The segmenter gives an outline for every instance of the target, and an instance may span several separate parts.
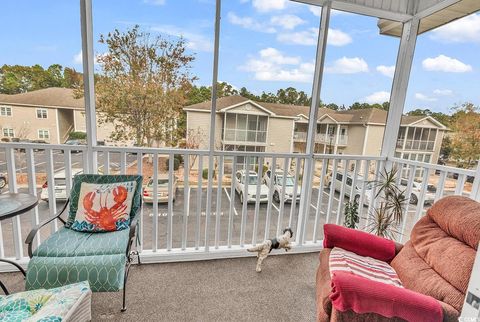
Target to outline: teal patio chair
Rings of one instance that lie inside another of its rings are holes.
[[[86,280],[87,279],[93,292],[110,292],[123,290],[122,312],[126,310],[126,284],[131,263],[136,255],[140,265],[140,259],[136,250],[132,250],[132,245],[135,240],[137,223],[142,202],[142,175],[103,175],[79,174],[74,177],[70,196],[63,207],[56,216],[48,219],[34,227],[27,237],[26,242],[30,259],[27,270],[26,281],[26,289],[30,290],[43,288],[48,289]],[[73,230],[72,225],[78,208],[82,183],[101,184],[109,184],[122,183],[136,181],[131,205],[130,222],[126,224],[125,229],[108,232],[88,232]],[[56,219],[60,220],[64,225],[39,245],[36,249],[32,251],[33,240],[39,229]],[[65,221],[61,216],[70,204],[69,218]]]

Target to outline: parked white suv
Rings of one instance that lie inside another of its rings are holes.
[[[67,200],[69,196],[67,195],[66,186],[66,177],[65,170],[61,170],[54,174],[54,190],[56,201],[63,201]],[[47,202],[49,201],[48,184],[50,183],[45,182],[42,187],[41,195],[41,199]],[[74,176],[83,172],[83,169],[79,168],[72,168],[71,170],[72,180]]]
[[[284,202],[291,202],[295,198],[296,202],[300,201],[301,192],[301,188],[297,183],[296,198],[293,196],[294,194],[295,181],[293,176],[287,174],[285,179],[285,183]],[[283,171],[278,171],[272,176],[274,177],[273,182],[273,198],[276,202],[280,202],[281,200],[282,191],[284,175]],[[270,187],[272,174],[272,170],[266,170],[263,180],[267,187]]]
[[[409,200],[410,204],[417,204],[421,194],[422,184],[421,182],[415,181],[414,180],[412,187],[411,193],[409,197]],[[427,190],[425,194],[425,196],[424,203],[428,204],[432,204],[434,202],[436,193],[436,188],[435,186],[431,184],[427,184]],[[402,187],[406,189],[408,185],[408,180],[402,178],[400,183]]]
[[[240,170],[236,172],[234,181],[235,191],[240,195],[240,202],[243,203],[246,199],[246,202],[256,202],[257,197],[256,195],[258,178],[258,174],[254,171],[248,171],[248,196],[244,199],[244,190],[246,181],[246,177],[247,171],[245,170]],[[268,188],[265,184],[261,184],[259,200],[261,202],[268,202]]]
[[[371,201],[374,199],[373,193],[373,189],[374,183],[370,182],[366,182],[363,176],[358,175],[356,180],[356,184],[353,190],[354,196],[354,201],[360,202],[361,197],[362,187],[365,181],[365,186],[363,202],[364,206],[369,206]],[[328,187],[332,192],[332,181],[334,190],[335,191],[340,191],[342,186],[343,174],[338,172],[334,180],[330,180],[328,183]],[[345,183],[344,196],[350,197],[352,191],[353,177],[353,173],[347,173]]]

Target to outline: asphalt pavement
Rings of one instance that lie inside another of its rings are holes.
[[[218,190],[214,187],[208,234],[208,238],[210,247],[229,245],[238,245],[241,240],[246,244],[252,243],[255,236],[257,241],[263,240],[267,226],[268,204],[264,203],[258,205],[258,212],[255,203],[249,203],[245,209],[239,200],[238,194],[235,195],[232,209],[230,205],[232,194],[229,187],[221,189],[219,212],[217,214],[217,194]],[[192,187],[186,190],[182,186],[177,189],[176,201],[172,206],[172,248],[182,248],[182,235],[184,226],[184,216],[186,221],[186,233],[187,247],[203,247],[207,238],[205,226],[206,220],[206,213],[207,189],[199,189]],[[158,204],[158,210],[152,204],[144,203],[141,216],[142,223],[140,232],[143,249],[165,249],[167,245],[168,215],[168,204]],[[270,238],[277,235],[277,229],[280,231],[289,226],[296,232],[299,204],[284,203],[283,207],[278,203],[272,202],[270,210],[269,230],[266,235]],[[330,193],[328,189],[321,191],[313,188],[306,226],[306,240],[312,240],[317,212],[318,196],[321,195],[317,224],[317,239],[322,239],[323,235],[321,227],[327,221],[326,214]],[[22,235],[23,241],[37,220],[36,215],[39,221],[47,219],[50,215],[49,203],[40,200],[37,210],[33,210],[20,216]],[[331,210],[328,222],[342,224],[343,220],[343,207],[348,198],[339,199],[339,193],[335,192],[332,201]],[[5,256],[14,256],[12,228],[12,220],[7,220],[1,223]],[[407,224],[406,231],[409,232],[413,224],[415,215],[414,207],[410,207],[407,217]],[[52,224],[42,229],[40,235],[41,240],[45,239],[55,228]],[[364,207],[361,211],[360,227],[366,226],[368,208]],[[59,201],[55,207],[60,210],[63,202]],[[19,192],[27,192],[27,188],[20,188]],[[25,244],[22,251],[27,255],[27,249]],[[215,233],[217,224],[219,228],[217,236]],[[201,202],[198,208],[198,201],[199,197]],[[185,209],[185,201],[189,207]],[[340,205],[341,212],[337,213]],[[242,222],[245,222],[242,230]]]

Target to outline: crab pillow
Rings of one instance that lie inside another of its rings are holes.
[[[109,183],[102,184],[81,182],[81,184],[76,214],[71,229],[83,232],[100,232],[122,230],[129,227],[132,202],[136,186],[136,181],[127,181],[129,182]]]

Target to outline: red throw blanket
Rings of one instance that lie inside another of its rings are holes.
[[[387,262],[390,262],[395,256],[395,242],[364,232],[332,224],[324,224],[324,234],[323,247],[328,248],[339,247],[362,256],[366,256]]]
[[[376,313],[389,318],[398,317],[408,321],[439,322],[443,321],[443,312],[440,303],[434,298],[403,288],[369,280],[362,277],[343,272],[334,272],[332,279],[332,290],[330,297],[334,308],[340,311],[345,311],[350,309],[359,314],[366,313]]]

